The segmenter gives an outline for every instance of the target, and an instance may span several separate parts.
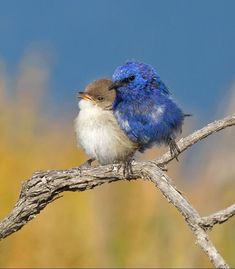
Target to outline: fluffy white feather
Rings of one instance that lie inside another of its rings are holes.
[[[136,145],[129,140],[129,139],[119,127],[115,118],[111,110],[104,110],[91,101],[85,100],[81,100],[79,103],[80,110],[77,117],[75,121],[75,129],[77,137],[78,142],[89,156],[96,159],[102,164],[106,164],[124,160],[129,156],[133,154],[136,149]]]

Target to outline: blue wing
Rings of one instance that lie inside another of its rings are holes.
[[[140,144],[145,146],[146,148],[151,146],[154,143],[158,144],[165,143],[171,138],[175,138],[176,133],[180,130],[182,125],[184,116],[182,112],[172,100],[170,97],[164,94],[160,94],[156,90],[156,94],[146,97],[146,96],[134,102],[124,100],[116,105],[115,110],[115,115],[120,126],[132,141]]]

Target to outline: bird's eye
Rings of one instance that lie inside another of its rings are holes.
[[[127,84],[135,79],[135,76],[133,75],[130,76],[125,78],[120,81],[121,82],[124,84]]]
[[[99,97],[98,95],[97,100],[102,101],[104,100],[104,97],[100,96]]]
[[[128,78],[129,81],[133,81],[135,78],[135,76],[133,75]]]

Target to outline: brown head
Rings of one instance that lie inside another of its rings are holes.
[[[96,80],[91,83],[86,87],[84,92],[80,92],[78,93],[78,97],[87,101],[93,102],[95,104],[104,109],[112,109],[112,105],[115,97],[115,91],[109,91],[109,87],[111,86],[112,82],[111,80],[107,79],[98,79],[100,80]]]

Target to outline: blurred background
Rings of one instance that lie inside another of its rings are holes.
[[[0,218],[5,217],[12,208],[18,197],[22,181],[30,177],[34,171],[46,169],[64,169],[77,166],[87,159],[82,150],[77,149],[73,126],[77,111],[76,92],[94,79],[111,76],[115,68],[129,59],[137,59],[153,65],[186,113],[192,113],[193,117],[186,120],[183,132],[184,136],[214,120],[235,112],[235,20],[234,15],[235,1],[199,0],[192,1],[182,0],[172,1],[102,0],[96,1],[50,0],[32,1],[0,0],[0,150],[1,154],[0,169]],[[151,183],[138,181],[113,183],[82,193],[65,193],[64,197],[51,204],[21,230],[0,242],[0,267],[146,267],[211,267],[210,263],[194,242],[194,238],[180,215]],[[235,153],[234,128],[230,128],[204,140],[180,156],[180,163],[173,162],[168,166],[170,176],[202,215],[206,215],[234,203],[235,177],[234,157]],[[230,265],[235,266],[235,236],[234,219],[212,230],[210,235],[221,253]],[[167,149],[162,148],[148,151],[141,158],[151,160]]]

